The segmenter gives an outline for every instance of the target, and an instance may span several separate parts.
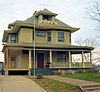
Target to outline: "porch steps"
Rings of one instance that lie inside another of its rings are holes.
[[[37,68],[39,69],[35,69],[35,74],[38,75],[36,74],[48,75],[54,75],[54,74],[53,70],[52,70],[48,68],[43,68],[45,69],[41,68]],[[32,69],[31,72],[32,76],[34,73],[34,69]]]
[[[81,86],[83,90],[82,92],[100,92],[100,84],[95,84],[93,85],[85,85]]]

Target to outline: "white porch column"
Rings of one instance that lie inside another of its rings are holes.
[[[50,50],[50,68],[52,64],[52,50]]]
[[[92,52],[90,50],[90,62],[92,65]]]
[[[68,52],[69,56],[69,68],[71,68],[71,52],[70,51]]]
[[[84,52],[82,50],[82,67],[84,68],[85,67],[84,62]]]
[[[30,69],[32,68],[32,59],[31,54],[31,50],[29,50],[29,75],[31,75]]]

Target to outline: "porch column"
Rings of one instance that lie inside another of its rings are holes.
[[[32,59],[31,54],[31,50],[29,50],[29,75],[31,75],[31,71],[30,71],[32,67],[32,61],[31,57]]]
[[[50,50],[50,67],[53,67],[51,66],[52,64],[52,50]]]
[[[5,50],[4,55],[5,53],[5,75],[8,75],[8,47],[6,47]]]
[[[71,68],[71,52],[70,51],[68,52],[69,56],[69,68]]]
[[[90,50],[90,62],[92,65],[92,52]]]
[[[84,68],[85,67],[84,62],[84,52],[82,50],[82,67]]]

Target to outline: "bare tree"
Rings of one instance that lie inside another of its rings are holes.
[[[80,37],[76,39],[75,42],[77,44],[81,46],[90,46],[97,47],[98,45],[97,39],[95,37],[93,38],[87,38],[83,39]]]
[[[100,23],[100,0],[91,0],[90,4],[89,2],[89,7],[87,8],[87,12],[89,16],[89,18],[99,23]]]
[[[96,38],[87,38],[83,39],[80,37],[76,39],[75,42],[77,44],[81,46],[91,46],[95,48],[98,46],[98,42],[97,42]],[[89,60],[89,54],[85,54],[84,56],[87,63]],[[95,51],[94,49],[92,52],[92,56],[95,52]]]

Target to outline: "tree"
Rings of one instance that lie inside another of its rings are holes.
[[[77,44],[81,46],[90,46],[97,47],[98,45],[97,39],[95,37],[93,38],[87,38],[83,39],[80,37],[76,39],[75,42]]]
[[[98,43],[96,38],[87,38],[83,39],[80,37],[76,39],[75,42],[77,45],[84,46],[91,46],[95,48],[99,47],[98,46]],[[89,60],[89,54],[85,54],[84,57],[85,57],[85,61],[88,62]],[[95,49],[92,51],[92,55],[93,55],[97,53]],[[94,58],[97,59],[99,58]]]
[[[94,20],[97,24],[96,23],[97,27],[96,25],[97,29],[97,31],[99,31],[100,33],[100,0],[91,0],[91,3],[90,1],[89,6],[86,11],[87,11],[89,18],[89,19]],[[100,54],[100,46],[99,49],[95,50],[94,49],[94,54],[98,55],[98,57],[93,60],[96,60],[96,64],[98,62],[100,62],[100,56],[99,58]],[[100,36],[98,36],[98,44],[97,44],[99,47],[100,43]],[[97,43],[97,42],[96,41],[96,43]]]
[[[90,5],[87,10],[90,20],[91,19],[99,23],[100,23],[100,0],[91,0],[90,4],[88,5]]]

